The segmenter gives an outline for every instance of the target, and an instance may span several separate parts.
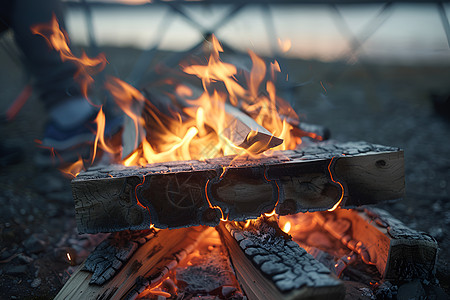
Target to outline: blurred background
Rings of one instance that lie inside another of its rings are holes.
[[[109,63],[105,71],[140,88],[157,80],[160,75],[154,68],[160,65],[176,70],[181,59],[190,53],[196,55],[207,34],[214,33],[225,46],[225,54],[235,61],[248,59],[245,51],[249,49],[271,60],[278,59],[282,71],[278,84],[278,93],[292,104],[302,121],[329,127],[332,138],[343,141],[363,140],[374,143],[400,147],[405,150],[406,196],[401,201],[381,206],[411,227],[429,233],[437,239],[441,248],[437,276],[445,290],[449,292],[450,226],[450,28],[449,24],[450,4],[430,1],[287,1],[163,1],[65,0],[64,4],[69,37],[75,50],[85,49],[89,55],[105,53]],[[25,154],[17,164],[2,167],[0,171],[0,189],[2,248],[20,249],[22,242],[37,232],[53,237],[47,243],[55,243],[62,235],[75,230],[72,199],[68,180],[58,179],[57,171],[42,170],[34,164],[35,139],[40,139],[46,118],[40,102],[32,96],[12,121],[2,121],[0,127],[6,144],[24,149]],[[29,82],[29,76],[22,67],[11,34],[3,34],[0,38],[0,113],[4,113]],[[26,292],[54,296],[62,285],[60,274],[66,265],[50,264],[54,259],[49,253],[40,263],[45,268],[55,268],[54,272],[48,271],[46,285]],[[4,295],[10,295],[14,290],[5,291],[6,285],[17,281],[14,274],[0,282]],[[33,279],[26,277],[28,290]],[[53,182],[50,188],[42,188],[49,182]]]

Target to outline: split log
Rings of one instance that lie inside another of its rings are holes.
[[[229,222],[219,224],[218,229],[227,248],[238,278],[246,294],[249,299],[343,299],[345,295],[345,288],[339,280],[332,276],[330,270],[316,260],[288,236],[282,233],[277,224],[260,218],[255,223],[251,228],[246,230]]]
[[[145,231],[140,235],[120,234],[114,235],[99,245],[87,259],[70,278],[57,295],[55,299],[133,299],[149,285],[160,281],[166,275],[168,271],[174,268],[180,260],[193,250],[197,241],[201,238],[204,228],[200,227],[191,227],[173,230],[155,230]]]
[[[382,209],[374,208],[367,208],[361,211],[340,209],[335,211],[336,218],[349,221],[351,222],[351,234],[353,239],[361,242],[360,248],[364,248],[368,256],[367,258],[375,265],[384,279],[397,282],[416,278],[423,279],[430,279],[434,273],[437,258],[438,246],[434,238],[427,234],[410,229],[401,222]],[[358,246],[357,242],[354,246]]]
[[[312,144],[298,150],[274,152],[271,156],[260,156],[256,158],[231,156],[201,161],[179,161],[151,164],[144,167],[127,167],[119,165],[92,168],[82,173],[72,181],[72,188],[75,205],[78,230],[83,233],[111,232],[129,229],[136,230],[149,228],[153,223],[156,228],[174,228],[197,225],[217,226],[221,218],[241,221],[259,216],[274,209],[281,215],[310,211],[325,210],[332,208],[342,198],[341,207],[353,207],[401,198],[404,192],[403,151],[397,148],[369,144],[364,142],[350,143],[327,143]]]

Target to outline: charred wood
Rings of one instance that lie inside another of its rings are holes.
[[[327,142],[312,145],[296,150],[274,152],[271,156],[261,156],[256,158],[227,156],[203,161],[176,161],[152,164],[142,167],[127,167],[119,165],[92,168],[82,173],[72,181],[72,188],[75,205],[78,230],[84,233],[111,232],[129,229],[136,230],[149,228],[153,223],[156,228],[177,228],[187,226],[202,225],[217,226],[221,218],[240,221],[257,217],[274,209],[281,215],[310,211],[330,209],[341,200],[340,207],[353,207],[401,198],[404,190],[403,151],[397,148],[387,147],[362,142],[354,143],[335,143]]]
[[[204,228],[200,227],[193,227],[174,230],[151,230],[149,234],[137,236],[130,241],[120,234],[115,235],[98,246],[85,262],[74,273],[60,291],[55,299],[133,299],[147,287],[160,281],[167,275],[168,271],[174,268],[181,259],[194,248],[195,243],[200,239]]]
[[[247,230],[230,222],[222,223],[218,229],[227,248],[238,278],[245,292],[249,299],[317,299],[330,298],[343,299],[345,295],[345,289],[340,281],[331,275],[330,270],[316,260],[281,231],[276,223],[260,218]]]
[[[335,212],[338,218],[349,220],[351,223],[351,234],[354,240],[360,241],[360,245],[364,247],[369,259],[377,268],[383,278],[395,282],[417,278],[422,279],[430,279],[434,274],[437,257],[438,247],[437,243],[434,238],[427,234],[409,228],[400,221],[391,216],[388,212],[377,208],[367,208],[361,211],[340,209]],[[357,246],[359,242],[354,245]]]

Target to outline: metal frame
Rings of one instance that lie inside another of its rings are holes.
[[[277,5],[291,5],[295,4],[302,5],[322,5],[329,6],[337,27],[350,46],[350,50],[345,56],[348,61],[357,61],[362,51],[362,46],[378,29],[389,17],[394,3],[421,3],[425,4],[436,3],[444,31],[450,48],[450,28],[449,19],[445,10],[444,4],[450,1],[402,0],[389,1],[373,0],[246,0],[205,0],[201,1],[175,0],[168,1],[160,0],[152,0],[151,3],[144,3],[137,6],[146,6],[157,5],[164,6],[169,8],[167,15],[161,22],[156,31],[157,36],[154,45],[144,50],[127,79],[134,86],[139,87],[142,83],[142,79],[147,71],[169,25],[175,15],[180,16],[200,32],[206,38],[228,23],[247,5],[260,5],[265,18],[265,29],[271,43],[273,55],[278,59],[282,59],[276,45],[276,32],[271,7]],[[362,31],[358,33],[353,32],[346,22],[339,9],[338,5],[361,4],[383,4],[382,8],[376,16],[367,22]],[[232,9],[210,28],[206,28],[189,15],[182,7],[187,6],[212,5],[225,4],[232,5]],[[93,31],[91,7],[126,7],[125,3],[109,3],[94,1],[79,0],[82,2],[68,0],[63,3],[69,6],[80,6],[80,3],[84,8],[89,30],[89,40],[91,45],[96,51],[98,48]],[[202,47],[204,40],[200,40],[194,47],[184,52],[175,53],[162,62],[158,63],[159,67],[163,64],[169,67],[173,67],[188,54]],[[288,84],[284,83],[282,87],[292,95],[296,88],[305,85],[302,83],[294,83]],[[341,75],[336,75],[334,80]]]

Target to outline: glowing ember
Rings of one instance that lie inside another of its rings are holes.
[[[333,211],[337,209],[341,203],[344,197],[344,188],[341,182],[337,181],[333,178],[333,175],[331,169],[332,164],[335,158],[333,156],[328,166],[328,170],[330,175],[330,178],[334,183],[339,185],[341,190],[341,193],[340,198],[331,209],[327,210],[329,211]]]
[[[287,221],[289,222],[284,223],[286,224],[284,225],[282,230],[286,233],[290,233],[289,232],[291,229],[291,222]]]

